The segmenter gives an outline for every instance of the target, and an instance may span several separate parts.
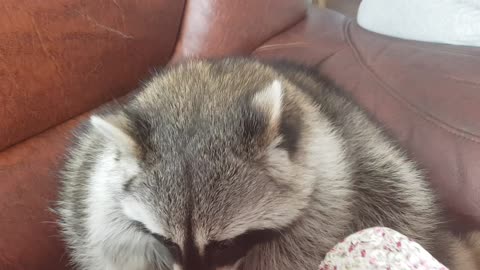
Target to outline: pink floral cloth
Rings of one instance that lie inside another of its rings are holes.
[[[407,237],[400,233],[391,229],[382,227],[374,227],[356,233],[349,236],[343,241],[335,246],[326,256],[319,268],[321,270],[362,270],[366,269],[377,270],[410,270],[414,269],[423,270],[447,270],[447,268],[440,263],[421,246]]]

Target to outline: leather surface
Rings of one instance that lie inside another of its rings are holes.
[[[401,40],[378,35],[362,29],[354,22],[338,13],[326,10],[311,10],[307,18],[296,26],[270,40],[256,50],[253,55],[266,58],[285,58],[317,66],[320,72],[344,88],[379,121],[387,128],[390,132],[422,166],[450,212],[453,222],[459,229],[480,228],[480,48],[443,45]]]
[[[140,78],[146,77],[154,66],[166,63],[173,51],[180,25],[184,5],[184,1],[155,0],[135,1],[131,0],[65,1],[3,0],[0,6],[0,113],[0,149],[18,142],[125,93],[137,85]]]
[[[429,177],[459,225],[480,228],[480,82],[480,51],[476,49],[398,40],[374,34],[361,29],[353,22],[337,13],[325,10],[309,10],[306,18],[300,21],[286,13],[270,14],[271,18],[279,20],[269,26],[285,24],[276,31],[265,31],[259,23],[250,24],[262,10],[247,6],[248,12],[241,13],[240,2],[233,2],[241,16],[235,19],[214,11],[201,15],[206,18],[210,14],[217,23],[196,29],[183,24],[182,41],[177,48],[174,61],[180,61],[192,51],[198,56],[213,57],[225,54],[249,54],[264,58],[285,58],[311,65],[318,65],[318,69],[347,90],[377,119],[387,127],[391,132],[425,168]],[[163,14],[162,1],[143,1],[141,5],[131,1],[112,1],[113,5],[130,3],[132,10],[125,18],[129,20],[126,33],[134,35],[139,41],[126,41],[115,33],[77,21],[61,20],[72,11],[62,7],[70,4],[31,2],[39,10],[57,10],[49,13],[33,14],[17,9],[6,14],[16,14],[19,20],[25,16],[23,23],[13,23],[14,17],[0,16],[0,49],[1,103],[8,107],[0,107],[0,142],[5,146],[97,105],[130,89],[153,62],[163,62],[168,56],[165,40],[173,35],[167,27],[179,27],[176,23],[158,26],[159,21],[167,18],[151,18],[148,14]],[[73,119],[0,152],[0,269],[13,270],[57,270],[66,269],[67,256],[54,225],[54,216],[46,209],[56,197],[56,174],[73,126],[77,124],[79,119]],[[54,62],[42,49],[24,41],[21,46],[12,42],[21,37],[32,41],[35,36],[27,30],[34,25],[29,21],[32,17],[45,19],[36,26],[58,30],[46,34],[45,44],[57,50],[55,56],[63,55],[59,63],[64,73],[57,73]],[[77,32],[90,37],[89,41],[72,41],[65,52],[55,47],[57,43],[67,42],[69,34],[61,32],[63,23],[65,27],[85,29]],[[105,2],[89,9],[104,23],[116,21],[115,9]],[[94,62],[102,63],[90,76],[87,72]],[[157,26],[155,34],[149,29],[141,28],[148,22]],[[226,30],[242,29],[242,39]],[[211,8],[224,7],[221,2],[203,1],[211,4]],[[16,9],[9,0],[0,9]],[[202,37],[190,44],[192,35]],[[200,5],[195,1],[189,1],[190,5]],[[4,64],[8,56],[10,67]],[[165,4],[168,10],[177,9]],[[18,52],[19,57],[15,58],[13,52]],[[102,8],[107,11],[99,15]]]
[[[187,58],[210,57],[218,57],[228,55],[240,55],[249,53],[272,36],[286,29],[302,19],[305,15],[306,5],[304,0],[231,0],[227,1],[221,0],[194,0],[186,2],[185,19],[182,24],[179,41],[176,47],[173,62]]]
[[[344,34],[344,30],[349,21],[341,14],[331,11],[320,11],[317,9],[311,9],[307,11],[307,17],[279,35],[274,36],[253,51],[252,55],[264,58],[278,58],[285,59],[311,66],[313,66],[343,50],[348,48]]]
[[[84,115],[58,126],[0,153],[0,270],[58,270],[65,269],[69,258],[66,253],[55,223],[55,215],[47,209],[53,206],[57,189],[57,172],[65,151],[71,129],[78,124],[79,119],[83,119]]]

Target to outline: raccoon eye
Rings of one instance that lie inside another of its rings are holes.
[[[161,235],[154,233],[150,233],[154,238],[165,246],[171,253],[175,260],[180,261],[181,255],[181,250],[179,246],[170,239]]]
[[[150,233],[156,240],[160,242],[166,246],[176,246],[176,244],[171,240],[170,239],[158,234],[154,233]]]
[[[145,225],[143,223],[136,221],[132,221],[133,226],[140,231],[146,234],[150,234],[151,233],[149,229],[147,229]]]
[[[220,251],[226,250],[233,247],[235,244],[235,242],[231,240],[224,240],[226,241],[217,242],[215,248]]]
[[[170,252],[174,258],[175,260],[180,261],[181,255],[181,250],[179,246],[170,239],[166,237],[152,232],[142,223],[137,221],[133,221],[134,226],[144,233],[150,235],[155,238],[155,239],[166,247]]]
[[[222,266],[231,265],[241,258],[246,255],[248,249],[245,245],[232,243],[225,243],[220,242],[216,243],[213,243],[210,247],[208,252],[208,256],[209,264],[212,264],[216,266]]]
[[[255,231],[250,231],[243,234],[232,239],[221,241],[217,241],[211,242],[207,247],[206,252],[207,257],[211,264],[218,266],[232,265],[245,256],[251,248],[258,244],[266,242],[272,239],[279,233],[272,230],[257,230]]]

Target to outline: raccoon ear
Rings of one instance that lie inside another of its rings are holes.
[[[275,80],[264,89],[255,94],[252,102],[254,106],[262,112],[266,114],[268,121],[269,125],[274,126],[278,126],[281,119],[282,107],[283,91],[281,82],[279,80]]]
[[[111,141],[118,149],[121,153],[134,156],[138,148],[136,143],[133,138],[129,135],[123,130],[121,122],[119,117],[118,119],[114,117],[104,118],[95,115],[90,117],[90,123],[95,129],[97,131],[109,141]]]

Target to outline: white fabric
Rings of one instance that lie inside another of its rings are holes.
[[[451,44],[473,46],[480,46],[480,0],[363,0],[359,8],[357,18],[359,25],[368,30],[386,35],[406,39]]]

